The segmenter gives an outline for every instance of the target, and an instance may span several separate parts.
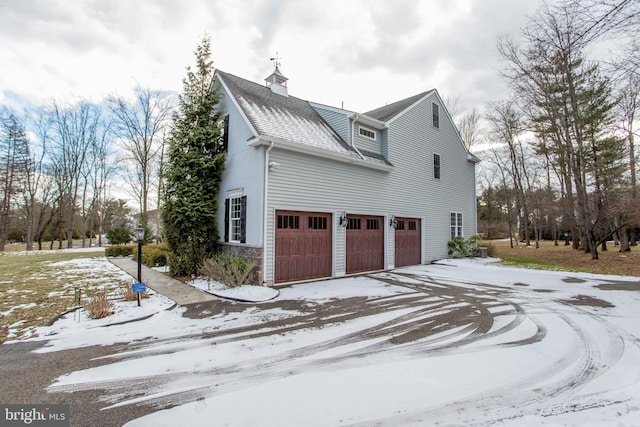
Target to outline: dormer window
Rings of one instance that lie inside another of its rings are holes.
[[[376,140],[376,132],[373,130],[359,126],[359,135],[369,139]]]

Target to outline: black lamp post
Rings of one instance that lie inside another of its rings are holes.
[[[138,264],[137,277],[138,283],[142,284],[141,270],[142,272],[142,245],[144,237],[144,229],[140,226],[135,229],[136,237],[138,245]],[[138,306],[141,306],[141,297],[140,292],[137,292],[137,300]]]

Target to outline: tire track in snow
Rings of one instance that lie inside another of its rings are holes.
[[[216,345],[221,346],[275,336],[295,338],[295,334],[355,321],[371,316],[385,317],[374,324],[341,335],[270,355],[220,365],[196,367],[192,372],[176,372],[110,381],[102,381],[49,387],[51,391],[70,391],[102,389],[110,393],[104,400],[118,406],[145,402],[161,408],[247,388],[304,373],[357,367],[365,359],[369,364],[429,357],[452,353],[480,351],[498,347],[515,347],[535,344],[544,340],[551,325],[547,317],[558,319],[571,328],[576,344],[538,372],[506,386],[490,389],[466,399],[379,420],[378,425],[433,424],[465,421],[471,425],[486,423],[486,414],[498,412],[502,419],[543,412],[550,407],[559,407],[558,398],[573,394],[590,381],[603,374],[620,359],[625,349],[623,337],[609,326],[606,321],[583,310],[560,304],[551,298],[528,290],[505,288],[477,282],[456,282],[431,277],[394,273],[367,275],[373,279],[406,288],[408,292],[386,297],[334,301],[314,308],[298,316],[247,327],[219,331],[172,341],[176,357],[180,357],[182,342],[189,349]],[[589,332],[566,315],[567,310],[576,311],[598,323],[610,336],[608,347],[604,348]],[[129,353],[124,360],[166,354],[159,343],[137,343],[139,351]],[[526,322],[532,322],[536,329],[527,338],[511,339],[508,334]],[[518,299],[530,301],[526,304],[516,303]]]
[[[299,373],[330,367],[334,369],[357,365],[362,358],[381,360],[389,357],[410,359],[440,354],[479,340],[488,333],[493,325],[493,315],[484,304],[491,303],[495,309],[496,299],[484,297],[480,298],[459,287],[444,286],[432,280],[433,289],[426,288],[424,282],[417,285],[406,285],[404,281],[386,280],[390,284],[404,286],[410,293],[366,300],[359,308],[354,310],[352,304],[343,304],[326,324],[339,323],[362,317],[364,312],[370,315],[391,312],[401,313],[384,322],[335,338],[267,357],[244,361],[197,371],[197,380],[183,378],[195,376],[188,373],[182,372],[118,380],[50,387],[50,391],[74,391],[98,388],[115,392],[111,401],[115,402],[124,398],[119,391],[127,390],[133,398],[132,403],[146,400],[159,405],[167,404],[172,401],[190,401],[195,395],[205,396],[211,393],[214,383],[216,392],[237,388],[237,374],[256,371],[256,375],[243,375],[240,387],[246,387]],[[290,333],[311,327],[308,315],[301,319],[291,319],[284,328],[274,328],[268,323],[260,328],[267,331],[227,337],[239,331],[227,331],[216,333],[216,338],[202,341],[202,345],[220,344],[251,339],[261,336]],[[523,320],[519,318],[493,333],[498,334],[514,327]],[[169,386],[182,391],[168,395],[162,392]],[[322,353],[333,352],[339,355],[328,357],[313,357]],[[153,354],[162,354],[157,343]],[[351,346],[355,346],[354,350],[345,350]],[[344,306],[350,306],[350,310],[344,310]]]
[[[566,306],[549,298],[540,298],[530,303],[539,312],[545,312],[561,320],[572,330],[576,343],[566,350],[560,358],[553,361],[541,372],[508,385],[481,392],[469,398],[405,414],[389,417],[374,423],[355,423],[354,426],[419,425],[447,425],[453,422],[459,425],[485,425],[489,421],[516,419],[525,415],[538,414],[551,415],[568,411],[621,403],[605,397],[606,392],[588,394],[586,399],[574,398],[577,391],[599,376],[603,375],[619,361],[625,350],[625,340],[621,333],[600,317],[580,308],[570,307],[574,311],[596,323],[602,328],[609,338],[607,345],[603,345],[583,326],[572,320],[566,313]],[[542,329],[546,329],[542,321],[537,321]],[[577,402],[572,405],[567,405],[566,400]],[[564,399],[558,402],[560,396]],[[528,315],[532,318],[536,315]]]

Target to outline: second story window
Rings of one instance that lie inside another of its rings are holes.
[[[225,152],[228,152],[229,134],[229,115],[225,115],[220,124],[221,140],[222,147]]]
[[[363,127],[359,127],[359,135],[367,138],[375,140],[376,139],[376,135],[375,131]]]
[[[441,178],[441,162],[440,155],[434,153],[433,158],[433,176],[436,180]]]
[[[432,103],[432,121],[433,127],[438,128],[439,128],[439,105],[435,103]]]

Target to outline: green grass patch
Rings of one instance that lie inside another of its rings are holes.
[[[17,252],[0,254],[0,342],[28,337],[36,326],[44,326],[57,315],[76,305],[75,296],[76,288],[85,300],[98,290],[106,287],[110,289],[118,288],[124,283],[121,277],[102,273],[99,269],[83,269],[82,265],[64,264],[59,266],[59,262],[90,258],[104,258],[100,252],[59,252],[44,251],[42,252]]]
[[[555,271],[559,270],[576,271],[572,269],[569,269],[565,266],[546,260],[519,254],[509,254],[507,255],[501,254],[502,264],[508,266],[535,269],[553,270]]]

